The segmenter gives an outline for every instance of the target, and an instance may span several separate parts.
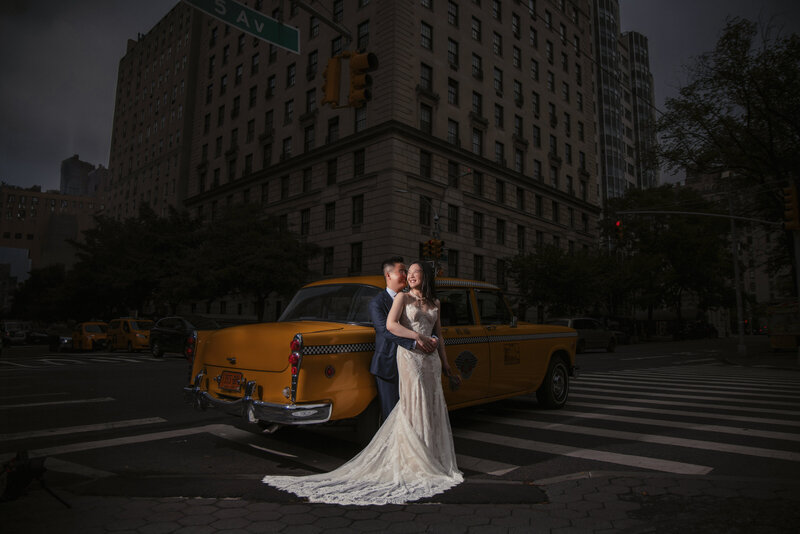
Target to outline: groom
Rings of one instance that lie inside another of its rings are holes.
[[[381,405],[381,421],[385,421],[399,399],[398,379],[396,359],[397,346],[400,345],[409,350],[414,350],[416,342],[411,339],[399,337],[386,330],[387,317],[392,305],[394,297],[406,286],[406,277],[407,271],[402,257],[396,256],[383,261],[382,270],[386,285],[386,290],[381,292],[372,299],[369,306],[372,322],[376,331],[375,352],[371,361],[370,372],[375,376],[377,385],[379,401]],[[427,353],[431,352],[436,349],[436,339],[420,344],[420,349]]]

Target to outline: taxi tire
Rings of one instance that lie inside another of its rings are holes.
[[[563,407],[566,403],[569,391],[569,369],[567,364],[561,356],[555,356],[550,362],[546,375],[543,382],[536,393],[537,401],[544,407],[548,409],[558,409]]]
[[[151,348],[151,352],[153,357],[156,358],[162,358],[164,354],[164,351],[162,350],[159,342],[156,341],[152,343]]]
[[[356,435],[358,442],[362,445],[367,445],[377,431],[381,424],[381,412],[379,399],[376,396],[362,413],[357,416],[356,421]]]

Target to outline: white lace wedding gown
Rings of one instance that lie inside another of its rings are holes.
[[[400,400],[366,448],[348,462],[331,472],[306,476],[265,476],[262,481],[272,486],[307,498],[312,502],[364,505],[401,504],[438,494],[462,482],[464,477],[457,467],[450,424],[441,384],[441,364],[437,352],[427,354],[398,347],[397,356]],[[438,314],[438,308],[411,303],[407,304],[399,322],[410,329],[430,336]]]

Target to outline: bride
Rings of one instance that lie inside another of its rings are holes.
[[[457,467],[450,424],[441,384],[441,372],[451,377],[451,369],[447,361],[439,317],[439,303],[435,295],[433,269],[428,263],[415,262],[408,268],[407,280],[411,291],[397,294],[387,319],[387,329],[396,335],[417,340],[435,334],[439,339],[438,356],[398,347],[397,356],[400,400],[366,448],[348,462],[331,472],[300,477],[288,476],[265,476],[262,482],[320,503],[366,505],[401,504],[438,494],[462,482],[464,477]]]

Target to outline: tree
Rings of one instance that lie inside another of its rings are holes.
[[[265,302],[272,293],[288,297],[310,279],[309,260],[318,252],[318,247],[301,239],[281,226],[278,219],[263,215],[259,207],[255,205],[237,205],[227,210],[205,229],[207,233],[203,243],[201,264],[205,270],[205,280],[211,290],[208,294],[213,294],[217,297],[232,293],[253,297],[258,321],[263,320]]]
[[[65,295],[63,290],[66,277],[66,271],[63,264],[57,264],[32,270],[28,279],[17,288],[14,293],[11,315],[22,319],[37,320],[49,322],[65,319],[69,317],[69,311],[66,306]]]
[[[735,18],[728,21],[714,50],[699,57],[689,71],[690,82],[679,90],[679,97],[667,99],[665,105],[666,111],[658,121],[661,143],[660,157],[671,169],[686,169],[689,174],[713,174],[730,171],[730,183],[724,184],[725,190],[739,193],[742,209],[737,214],[781,222],[783,209],[781,187],[793,183],[800,186],[800,50],[800,35],[781,36],[768,27],[760,33],[757,24],[747,20]],[[778,269],[790,263],[790,249],[785,240],[775,245],[772,264]]]
[[[673,308],[680,321],[684,295],[689,292],[698,298],[698,307],[703,310],[729,303],[731,291],[728,284],[732,277],[732,264],[728,249],[728,223],[725,219],[688,215],[646,214],[618,215],[620,211],[688,211],[711,214],[718,208],[715,204],[703,198],[697,191],[683,187],[665,186],[645,190],[631,189],[623,197],[612,199],[608,202],[607,217],[601,224],[602,232],[626,255],[632,284],[636,289],[636,302],[650,310],[663,303]],[[616,220],[622,220],[624,229],[621,240],[616,230]]]

